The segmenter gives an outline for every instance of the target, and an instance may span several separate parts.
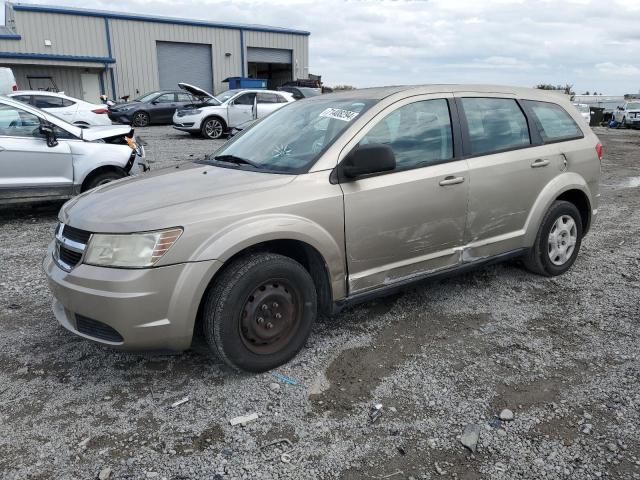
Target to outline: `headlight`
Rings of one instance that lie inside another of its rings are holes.
[[[123,234],[93,234],[88,244],[83,262],[90,265],[116,267],[141,268],[153,266],[156,262],[162,258],[181,235],[183,231],[180,227],[167,230],[143,233]]]

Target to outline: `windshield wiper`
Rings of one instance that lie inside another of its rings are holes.
[[[264,168],[260,165],[247,159],[233,155],[219,155],[214,157],[214,160],[220,161],[228,163],[239,164],[237,165],[244,164],[249,165],[257,169],[261,169]]]

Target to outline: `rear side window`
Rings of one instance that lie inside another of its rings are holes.
[[[40,108],[59,108],[63,107],[63,98],[59,97],[40,95],[34,95],[31,102],[35,107]]]
[[[274,94],[268,93],[258,93],[258,103],[263,104],[279,103],[278,102],[278,96]]]
[[[360,144],[370,144],[379,143],[389,145],[395,153],[397,170],[403,170],[436,164],[453,158],[453,147],[451,121],[447,101],[443,98],[412,103],[399,108],[388,115],[373,127],[360,142]]]
[[[188,94],[184,93],[177,93],[177,101],[180,102],[192,102],[192,98]]]
[[[469,132],[471,153],[475,155],[486,154],[526,146],[531,144],[528,126],[526,118],[516,101],[511,99],[491,98],[463,98],[462,103]]]
[[[533,113],[539,129],[543,141],[545,142],[566,140],[583,137],[583,133],[571,116],[559,105],[552,103],[536,101],[525,101]]]

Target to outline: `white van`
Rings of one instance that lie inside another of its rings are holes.
[[[14,75],[11,68],[5,67],[0,67],[0,94],[5,95],[18,90]]]

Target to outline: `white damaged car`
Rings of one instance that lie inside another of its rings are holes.
[[[0,204],[47,200],[64,199],[111,181],[143,172],[148,170],[144,149],[139,139],[134,138],[132,128],[124,125],[102,126],[80,128],[42,110],[0,95]]]
[[[292,94],[288,92],[256,89],[239,89],[226,91],[216,97],[198,87],[183,83],[178,83],[180,88],[190,93],[200,100],[199,102],[176,111],[173,117],[174,128],[211,139],[217,139],[236,128],[245,126],[255,120],[259,119],[288,104],[295,101]]]

